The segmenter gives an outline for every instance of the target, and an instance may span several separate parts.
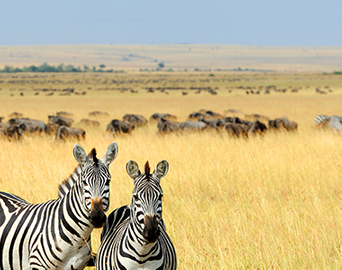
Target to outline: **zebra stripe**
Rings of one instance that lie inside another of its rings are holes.
[[[315,118],[315,122],[318,127],[327,128],[328,126],[331,130],[336,131],[342,131],[342,117],[334,115],[333,116],[319,115]]]
[[[113,211],[109,216],[103,229],[101,236],[101,243],[97,254],[96,263],[96,269],[100,270],[111,269],[177,269],[177,262],[176,253],[170,238],[166,232],[165,225],[162,218],[162,198],[163,192],[160,183],[160,179],[166,175],[169,165],[167,161],[163,159],[156,167],[155,171],[151,174],[148,161],[145,166],[145,173],[141,173],[137,163],[133,161],[129,161],[125,167],[129,175],[134,181],[134,187],[131,205],[121,207]]]
[[[317,125],[321,125],[325,123],[326,122],[330,121],[331,117],[330,116],[322,115],[318,115],[315,119],[316,126]]]
[[[333,116],[332,116],[330,121],[329,124],[329,128],[334,131],[342,131],[342,117],[340,117],[335,115]]]
[[[82,172],[82,166],[80,165],[78,165],[75,170],[70,176],[70,177],[63,181],[59,186],[58,197],[60,198],[64,197],[66,193],[68,193],[71,188],[78,180]],[[89,153],[88,157],[89,159],[89,155],[90,155]]]
[[[74,155],[81,168],[81,172],[77,179],[70,188],[61,198],[38,204],[31,204],[15,195],[0,192],[0,270],[15,269],[83,269],[91,257],[91,246],[90,235],[94,227],[101,227],[105,221],[104,211],[108,209],[109,195],[109,187],[110,174],[108,169],[109,165],[115,158],[117,154],[117,146],[115,142],[109,146],[105,155],[101,160],[97,159],[95,149],[93,149],[88,157],[82,147],[76,144],[74,148]]]

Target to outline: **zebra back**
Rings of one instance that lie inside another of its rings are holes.
[[[317,117],[316,115],[315,122],[318,126],[319,125],[325,122],[330,121],[331,117],[330,116],[322,115],[318,115]]]
[[[335,115],[333,116],[332,116],[330,121],[329,124],[330,129],[338,131],[342,131],[342,117],[340,117]]]

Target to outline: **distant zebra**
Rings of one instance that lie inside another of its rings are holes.
[[[41,204],[31,204],[15,195],[0,192],[0,269],[83,269],[91,257],[91,246],[90,235],[93,229],[102,227],[106,219],[104,212],[108,210],[109,200],[109,185],[111,177],[108,168],[117,155],[118,149],[115,141],[108,148],[102,159],[97,159],[95,149],[87,156],[83,148],[76,144],[73,151],[75,158],[79,164],[74,173],[62,183],[59,189],[59,198]]]
[[[96,261],[96,270],[111,269],[177,269],[177,261],[175,249],[166,231],[164,222],[162,218],[162,198],[163,192],[160,183],[160,179],[166,175],[168,171],[169,165],[167,161],[163,160],[158,163],[153,173],[150,175],[150,168],[147,161],[145,165],[145,171],[142,175],[136,162],[131,160],[126,165],[126,169],[129,176],[133,179],[134,183],[133,195],[130,206],[124,206],[113,211],[109,216],[103,229],[101,237],[101,244],[98,251]]]
[[[322,115],[318,115],[315,119],[315,121],[316,125],[322,127],[326,126],[326,124],[330,122],[331,118],[330,116]]]
[[[336,131],[342,131],[342,117],[334,115],[333,116],[319,115],[315,118],[315,122],[318,128],[319,127],[324,128],[329,127],[331,130]]]
[[[332,116],[330,121],[329,124],[330,129],[334,130],[335,131],[342,131],[342,117],[334,115],[335,116]]]

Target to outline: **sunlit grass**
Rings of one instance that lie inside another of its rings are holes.
[[[342,265],[342,163],[341,159],[342,137],[327,131],[319,131],[314,128],[314,117],[321,113],[342,115],[341,96],[338,91],[331,95],[321,96],[309,94],[293,94],[262,96],[231,95],[222,92],[217,96],[204,95],[182,97],[177,91],[169,96],[159,94],[134,96],[127,93],[109,92],[90,93],[85,97],[40,97],[38,104],[35,99],[3,96],[5,100],[16,101],[2,106],[2,114],[7,115],[13,111],[21,111],[27,116],[47,121],[47,115],[63,109],[74,113],[75,122],[87,117],[89,111],[102,110],[110,113],[110,117],[98,118],[101,123],[101,128],[87,128],[86,140],[55,143],[53,136],[38,136],[26,137],[20,142],[0,141],[0,190],[16,194],[33,203],[43,202],[57,197],[57,185],[72,173],[77,164],[72,155],[73,144],[80,143],[88,152],[95,146],[99,157],[103,156],[108,145],[115,140],[119,147],[118,158],[109,166],[112,175],[110,211],[122,205],[130,203],[133,185],[125,170],[126,161],[133,159],[142,167],[148,159],[152,168],[162,159],[167,159],[170,164],[170,171],[161,182],[164,192],[163,215],[167,229],[177,251],[179,269],[341,269]],[[268,133],[263,137],[252,137],[247,140],[230,138],[226,133],[205,132],[201,133],[158,135],[156,125],[136,129],[131,135],[114,137],[104,131],[111,118],[120,118],[127,113],[139,113],[148,118],[155,112],[168,112],[176,114],[181,122],[192,112],[203,108],[209,109],[220,113],[231,108],[239,109],[246,113],[259,113],[273,118],[285,115],[299,124],[298,133]],[[99,245],[100,230],[95,230],[92,239],[95,253]]]

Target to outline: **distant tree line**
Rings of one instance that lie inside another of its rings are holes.
[[[61,64],[57,66],[50,65],[46,63],[41,64],[43,65],[38,66],[32,65],[27,67],[25,66],[22,68],[17,67],[5,66],[4,69],[0,69],[0,73],[9,73],[30,72],[111,72],[120,73],[124,72],[123,70],[119,70],[115,71],[112,69],[104,69],[107,67],[103,64],[99,65],[99,69],[94,66],[90,68],[86,65],[83,66],[83,68],[79,67],[75,67],[72,65],[67,65]]]

